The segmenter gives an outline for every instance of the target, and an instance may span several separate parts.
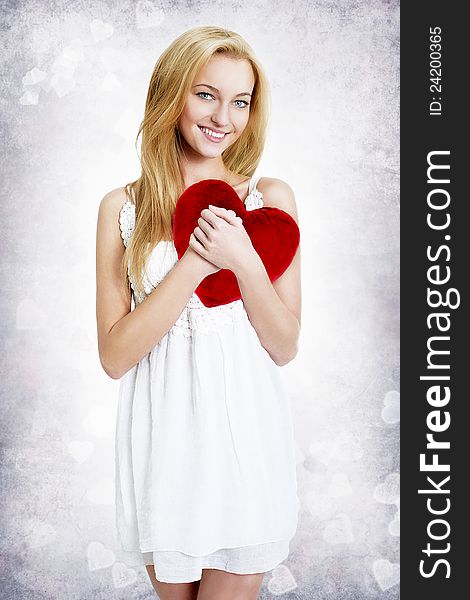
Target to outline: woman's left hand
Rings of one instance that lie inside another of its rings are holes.
[[[239,270],[259,258],[243,225],[242,220],[234,211],[220,207],[209,205],[211,209],[202,209],[198,224],[191,235],[190,246],[204,258],[222,269],[229,269],[236,275]]]

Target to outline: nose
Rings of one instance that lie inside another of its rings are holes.
[[[226,127],[229,122],[229,114],[228,107],[221,103],[218,107],[214,109],[211,119],[216,126],[220,128]]]

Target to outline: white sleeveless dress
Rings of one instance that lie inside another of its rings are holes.
[[[289,398],[283,374],[262,346],[241,300],[207,309],[194,293],[178,319],[154,348],[123,376],[120,382],[115,444],[116,521],[118,537],[127,564],[153,564],[158,581],[173,583],[189,582],[201,579],[203,568],[220,569],[239,574],[268,572],[288,557],[290,541],[296,532],[300,505],[298,497],[293,427]],[[161,241],[154,248],[144,276],[145,295],[137,294],[132,285],[135,304],[140,304],[179,260],[173,241]],[[121,209],[119,223],[124,244],[129,243],[135,221],[135,205],[128,200]],[[244,205],[249,211],[263,206],[262,194],[256,189],[257,178],[252,178]]]

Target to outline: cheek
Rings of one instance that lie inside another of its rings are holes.
[[[178,126],[180,129],[184,129],[187,123],[187,113],[185,108],[178,119]]]
[[[196,118],[197,110],[197,105],[196,105],[190,100],[188,100],[185,105],[185,106],[181,115],[181,120],[185,122],[186,123],[188,123],[192,121]]]
[[[247,113],[245,114],[237,114],[235,118],[234,117],[234,122],[236,126],[237,131],[240,133],[245,129],[249,121],[249,114]]]

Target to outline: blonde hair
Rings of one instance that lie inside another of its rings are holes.
[[[270,99],[268,81],[250,46],[238,33],[216,26],[200,26],[188,30],[175,39],[159,58],[154,68],[150,81],[145,106],[145,112],[136,137],[136,145],[141,134],[141,175],[137,180],[125,185],[126,196],[135,204],[136,221],[133,233],[124,253],[122,264],[122,276],[128,286],[128,269],[132,283],[140,292],[144,292],[142,274],[151,251],[159,241],[172,238],[172,222],[175,205],[184,188],[184,183],[180,163],[181,142],[177,128],[178,119],[183,111],[187,96],[197,74],[209,61],[214,54],[223,54],[232,58],[249,60],[253,70],[255,81],[248,122],[242,134],[221,156],[228,171],[251,178],[257,167],[264,147],[270,107]]]

